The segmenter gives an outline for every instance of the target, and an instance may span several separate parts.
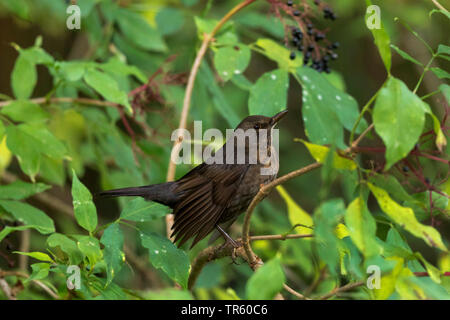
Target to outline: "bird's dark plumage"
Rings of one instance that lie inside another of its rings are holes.
[[[268,167],[267,163],[260,163],[259,158],[257,163],[248,162],[248,154],[251,150],[252,141],[248,139],[245,144],[245,150],[246,158],[244,163],[240,164],[236,160],[237,151],[235,146],[234,159],[233,164],[203,163],[194,168],[177,181],[140,187],[136,187],[112,190],[101,192],[100,196],[107,197],[130,196],[140,196],[150,201],[154,201],[172,207],[174,216],[174,223],[172,227],[174,240],[180,246],[193,237],[192,247],[219,226],[228,225],[247,209],[251,201],[262,186],[275,178],[278,171],[278,163],[275,171],[267,175],[261,175],[261,168]],[[286,110],[272,117],[258,116],[249,116],[242,121],[236,129],[242,129],[244,133],[249,129],[259,130],[267,129],[269,155],[273,153],[271,134],[273,126],[285,115]],[[230,140],[228,140],[221,150],[224,160],[226,157],[226,147]],[[276,155],[270,159],[277,159]],[[222,235],[227,236],[222,230]],[[259,139],[256,144],[260,143]]]

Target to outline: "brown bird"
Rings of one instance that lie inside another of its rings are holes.
[[[255,115],[246,117],[237,127],[234,131],[234,135],[213,155],[217,159],[222,159],[222,164],[217,161],[213,163],[207,160],[194,168],[177,181],[145,186],[111,190],[102,192],[98,195],[105,197],[132,196],[140,196],[149,201],[154,201],[173,208],[174,219],[173,230],[171,237],[175,237],[174,242],[181,246],[190,238],[195,236],[191,248],[214,230],[219,231],[211,238],[215,240],[220,234],[237,249],[239,245],[225,232],[243,211],[245,211],[262,186],[274,180],[278,172],[278,156],[272,145],[272,129],[280,119],[286,115],[287,111],[283,111],[271,117]],[[250,133],[257,133],[255,140],[248,137]],[[246,159],[241,159],[239,155],[244,155]],[[261,171],[270,168],[269,172]]]

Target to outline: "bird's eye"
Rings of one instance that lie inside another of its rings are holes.
[[[260,125],[259,124],[255,124],[254,127],[255,131],[256,130],[260,129]]]

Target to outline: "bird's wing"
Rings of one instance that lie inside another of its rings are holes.
[[[248,165],[232,165],[202,164],[192,170],[177,182],[176,192],[183,194],[182,200],[174,207],[175,222],[172,227],[173,231],[172,236],[175,236],[175,242],[181,239],[179,246],[186,242],[191,237],[196,236],[191,247],[208,235],[212,231],[219,220],[222,214],[235,194],[238,187],[248,168]]]

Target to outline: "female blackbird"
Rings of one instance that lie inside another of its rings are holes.
[[[102,192],[98,195],[105,197],[130,196],[140,196],[149,201],[153,201],[172,207],[174,216],[173,232],[171,237],[175,236],[174,242],[181,246],[190,238],[195,236],[191,248],[215,229],[229,242],[236,248],[238,245],[225,231],[248,207],[250,203],[261,187],[275,179],[278,172],[278,156],[272,145],[272,130],[277,122],[286,115],[287,111],[283,111],[271,117],[261,116],[248,116],[235,128],[233,136],[215,153],[224,161],[213,163],[208,160],[194,168],[180,179],[176,181],[146,186],[111,190]],[[250,137],[252,133],[257,135],[255,140]],[[240,159],[239,155],[245,155],[244,159]],[[264,153],[268,158],[263,159]],[[267,148],[262,151],[258,148]]]

